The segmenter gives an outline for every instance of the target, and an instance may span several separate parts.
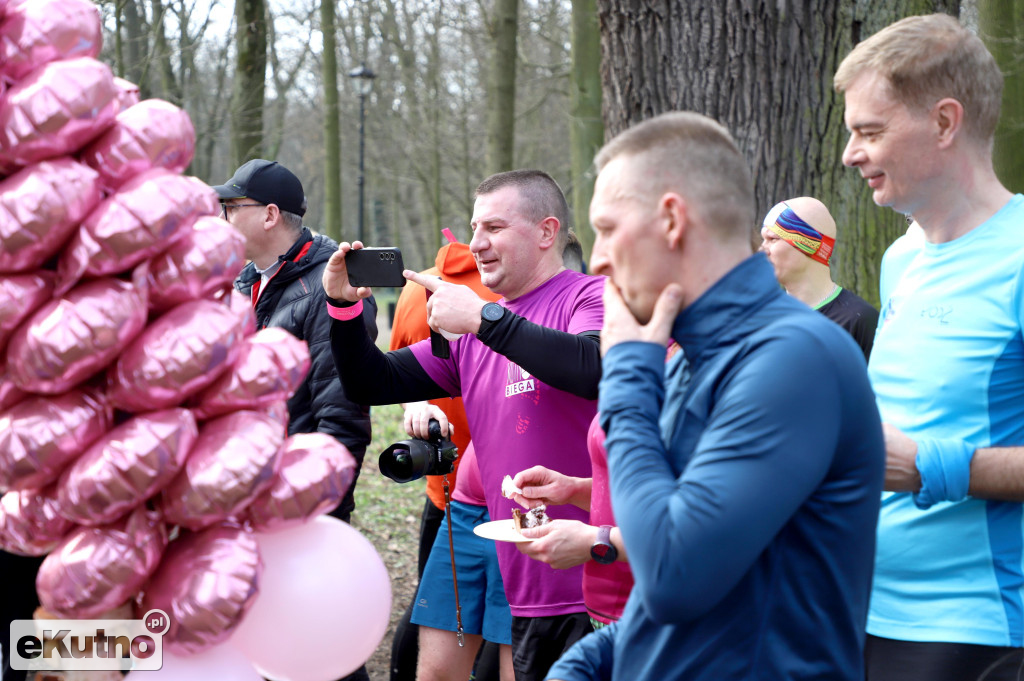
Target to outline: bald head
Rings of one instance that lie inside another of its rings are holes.
[[[797,198],[789,199],[784,202],[805,222],[813,228],[824,235],[836,239],[836,224],[826,206],[820,201],[812,197],[799,197]]]

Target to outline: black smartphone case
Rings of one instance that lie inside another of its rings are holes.
[[[353,286],[386,287],[403,287],[406,281],[402,274],[404,267],[400,249],[396,247],[387,248],[366,248],[349,251],[345,258],[349,282]]]

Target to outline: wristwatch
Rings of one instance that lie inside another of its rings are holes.
[[[477,335],[482,334],[502,318],[505,312],[505,308],[494,302],[489,302],[482,307],[481,314],[481,323]]]
[[[590,551],[592,559],[600,564],[606,565],[616,562],[618,555],[618,551],[610,541],[610,533],[612,526],[608,525],[599,526],[597,538]]]

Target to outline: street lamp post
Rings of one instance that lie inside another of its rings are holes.
[[[365,174],[364,160],[365,156],[365,100],[372,90],[373,84],[376,74],[363,63],[358,69],[351,70],[348,77],[357,79],[360,101],[359,138],[359,156],[358,179],[359,196],[358,207],[358,227],[357,232],[358,240],[364,241]]]

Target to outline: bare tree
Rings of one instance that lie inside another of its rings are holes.
[[[572,0],[572,76],[570,80],[571,114],[570,133],[572,205],[574,213],[576,231],[583,247],[585,259],[589,259],[594,240],[589,221],[589,206],[592,198],[595,177],[592,171],[593,157],[604,141],[604,127],[601,115],[600,34],[597,18],[597,8],[595,0]]]
[[[236,0],[235,6],[236,36],[236,58],[231,103],[231,122],[230,155],[232,165],[237,166],[248,160],[262,155],[263,143],[263,116],[267,55],[267,11],[265,0]]]
[[[495,0],[487,26],[493,45],[488,83],[488,95],[486,102],[488,118],[487,153],[487,174],[514,169],[516,94],[516,70],[519,0]]]
[[[994,145],[994,163],[997,174],[1002,182],[1014,192],[1024,191],[1024,157],[1020,152],[1024,145],[1024,0],[979,0],[977,4],[979,34],[995,57],[1004,75],[1003,104]]]

